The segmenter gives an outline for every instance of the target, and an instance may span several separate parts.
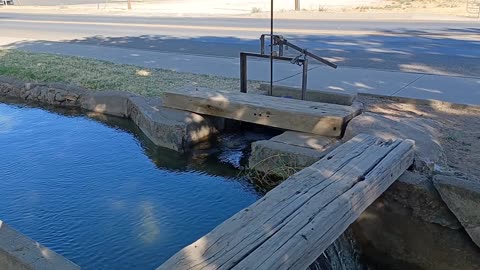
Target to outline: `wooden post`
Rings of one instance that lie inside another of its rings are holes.
[[[128,5],[128,9],[131,10],[132,8],[131,4],[131,0],[129,0],[127,1]]]
[[[395,139],[386,141],[370,135],[360,134],[331,151],[319,161],[290,177],[255,203],[239,212],[206,235],[177,253],[156,270],[187,269],[193,270],[210,269],[220,270],[227,269],[307,269],[327,247],[331,245],[362,213],[372,203],[414,162],[414,141]]]
[[[295,11],[300,11],[300,0],[295,0]]]

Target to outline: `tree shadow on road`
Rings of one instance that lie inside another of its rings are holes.
[[[355,35],[288,35],[284,36],[294,43],[310,50],[319,55],[335,62],[341,66],[352,67],[382,69],[400,71],[459,76],[469,76],[476,77],[480,76],[480,37],[480,28],[448,28],[441,31],[430,32],[426,30],[382,30],[375,34]],[[150,51],[238,58],[240,51],[259,52],[260,48],[259,40],[253,39],[246,39],[233,36],[221,36],[177,37],[162,35],[117,36],[102,36],[96,35],[78,39],[58,41],[54,44],[65,44],[90,45]],[[14,48],[43,51],[48,52],[47,45],[53,42],[39,40],[13,43],[6,46]],[[299,55],[294,51],[290,49],[287,54],[293,56]]]

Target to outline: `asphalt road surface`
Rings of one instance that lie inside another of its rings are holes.
[[[375,21],[362,21],[276,20],[276,32],[283,35],[294,43],[306,48],[321,56],[332,60],[341,66],[358,67],[480,77],[480,27],[479,23],[455,22]],[[19,48],[30,48],[50,42],[59,42],[63,44],[82,44],[141,49],[154,51],[230,57],[237,57],[240,51],[259,51],[259,35],[269,31],[269,19],[235,18],[179,18],[67,15],[41,15],[0,13],[0,22],[2,26],[0,44],[13,46]],[[296,55],[290,50],[290,55]]]

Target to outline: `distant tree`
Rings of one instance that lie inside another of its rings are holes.
[[[131,4],[131,0],[129,0],[127,1],[128,7],[128,9],[131,10],[132,8]]]

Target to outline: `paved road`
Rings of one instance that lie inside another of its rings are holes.
[[[480,24],[464,22],[427,22],[393,21],[389,22],[369,21],[339,21],[279,20],[276,23],[277,30],[294,42],[336,62],[342,66],[370,68],[480,77]],[[268,19],[218,18],[170,18],[111,16],[49,15],[0,13],[0,22],[2,26],[0,44],[12,45],[18,48],[29,49],[43,48],[51,42],[59,42],[65,46],[72,44],[130,48],[161,52],[176,52],[192,54],[231,57],[237,57],[240,51],[258,51],[258,38],[261,33],[268,31]]]

